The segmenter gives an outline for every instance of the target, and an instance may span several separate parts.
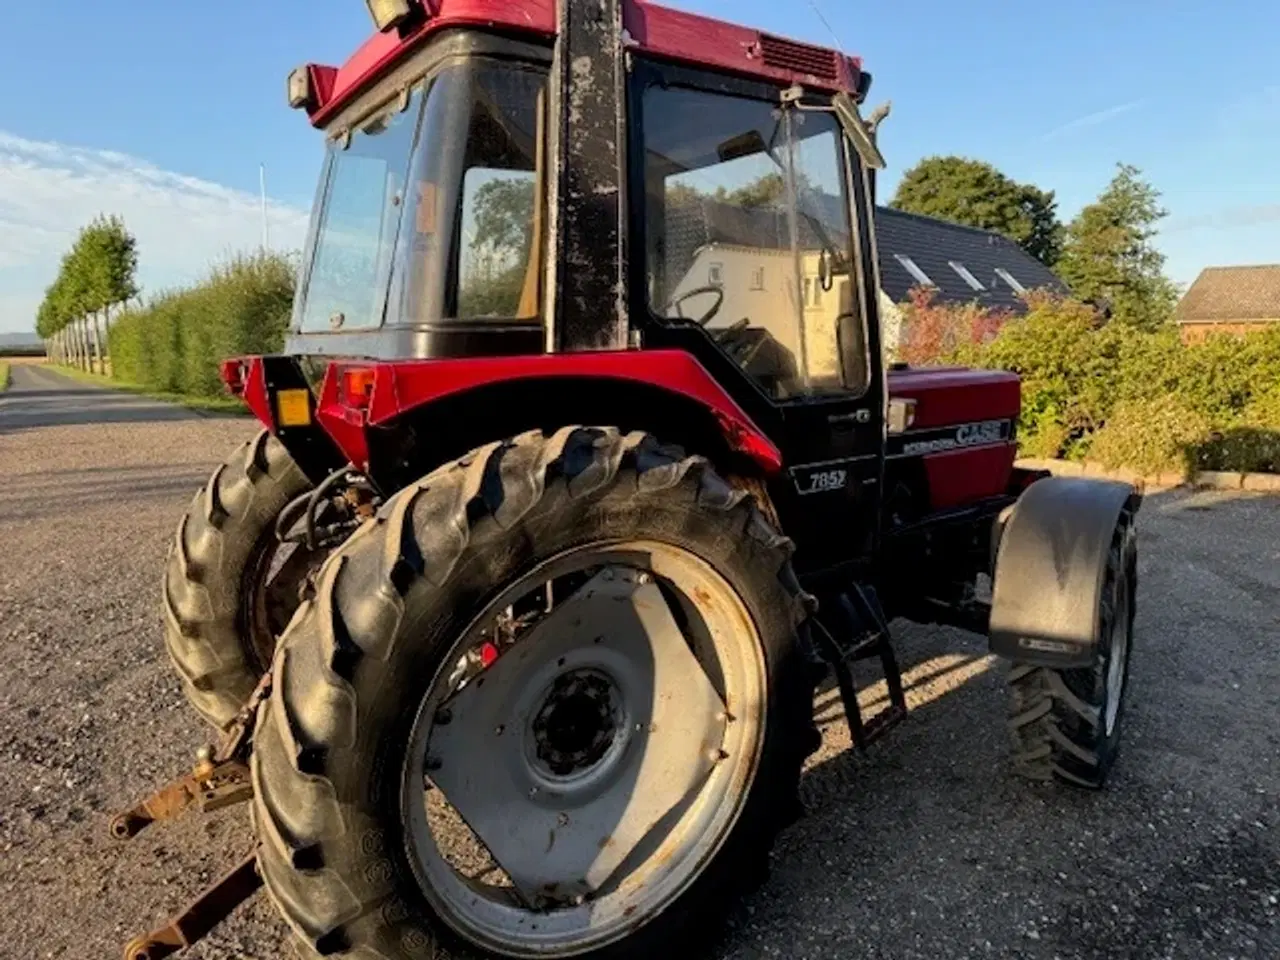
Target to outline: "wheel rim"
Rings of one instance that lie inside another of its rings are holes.
[[[301,602],[299,590],[305,579],[321,565],[326,553],[308,551],[302,544],[284,544],[277,539],[273,531],[268,531],[257,546],[245,569],[243,623],[240,633],[246,657],[259,674],[270,668],[277,643]]]
[[[1114,731],[1118,720],[1123,698],[1130,646],[1130,592],[1128,579],[1122,571],[1116,579],[1114,608],[1108,657],[1104,715],[1105,733],[1109,738]]]
[[[415,717],[403,774],[401,807],[409,861],[430,904],[455,931],[480,947],[511,956],[565,957],[600,948],[629,934],[680,896],[718,852],[737,820],[759,764],[766,699],[765,670],[757,630],[739,595],[706,562],[673,545],[646,542],[582,547],[547,562],[509,587],[476,619],[446,656]],[[458,684],[455,664],[496,636],[492,623],[498,611],[511,611],[530,596],[553,596],[554,602],[489,666]],[[472,843],[469,855],[441,828],[440,809],[466,824]],[[488,871],[472,872],[485,854],[491,859]]]

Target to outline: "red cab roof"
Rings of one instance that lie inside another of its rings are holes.
[[[645,0],[625,0],[625,27],[634,46],[654,56],[786,84],[798,83],[818,90],[857,92],[861,75],[861,61],[830,49],[781,38],[757,30],[663,7]],[[433,34],[452,27],[490,28],[550,40],[556,35],[556,0],[422,0],[428,18],[411,34],[402,38],[395,31],[373,35],[341,68],[310,66],[315,94],[310,113],[313,124],[322,125],[364,88]]]

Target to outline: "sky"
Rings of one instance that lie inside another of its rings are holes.
[[[1056,191],[1064,221],[1097,196],[1121,162],[1135,164],[1161,192],[1168,212],[1158,239],[1171,278],[1187,284],[1207,265],[1280,262],[1280,78],[1273,70],[1280,4],[1251,0],[1073,0],[1067,3],[1003,0],[913,0],[909,7],[880,0],[669,0],[672,5],[858,54],[875,77],[871,101],[893,100],[894,112],[880,132],[890,167],[880,188],[887,197],[900,173],[929,154],[956,154],[989,161],[1013,178]],[[340,63],[372,30],[363,0],[230,0],[176,3],[142,0],[38,2],[10,0],[0,35],[0,271],[0,332],[31,330],[36,307],[78,229],[99,213],[121,214],[139,241],[143,290],[152,292],[198,280],[218,258],[260,244],[259,168],[265,163],[271,246],[300,247],[323,151],[318,136],[285,102],[285,77],[300,62]]]

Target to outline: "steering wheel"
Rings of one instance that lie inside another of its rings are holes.
[[[684,302],[695,297],[712,293],[716,294],[717,298],[711,308],[695,321],[698,325],[705,326],[719,313],[725,302],[725,292],[723,286],[709,285],[691,290],[671,301],[668,307],[668,312],[673,312],[681,319],[693,319],[685,317],[682,311],[682,306]]]

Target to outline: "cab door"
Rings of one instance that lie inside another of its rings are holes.
[[[632,317],[645,317],[645,344],[677,346],[693,351],[782,450],[787,469],[769,488],[788,535],[798,543],[797,566],[812,572],[858,564],[872,557],[877,532],[883,464],[885,402],[876,308],[877,272],[866,175],[823,98],[786,102],[777,87],[666,65],[642,64],[633,69],[632,130],[633,252],[645,251],[632,274]]]
[[[802,127],[818,126],[820,132],[804,131],[794,139],[790,160],[797,184],[795,204],[799,231],[801,317],[804,330],[824,335],[829,323],[835,337],[833,380],[822,379],[829,370],[822,340],[814,353],[811,336],[806,336],[811,374],[808,394],[782,401],[783,425],[779,441],[786,463],[787,480],[772,491],[789,535],[804,547],[797,555],[797,565],[809,573],[865,565],[875,555],[884,467],[885,385],[878,324],[878,272],[868,174],[829,113],[796,112]]]

